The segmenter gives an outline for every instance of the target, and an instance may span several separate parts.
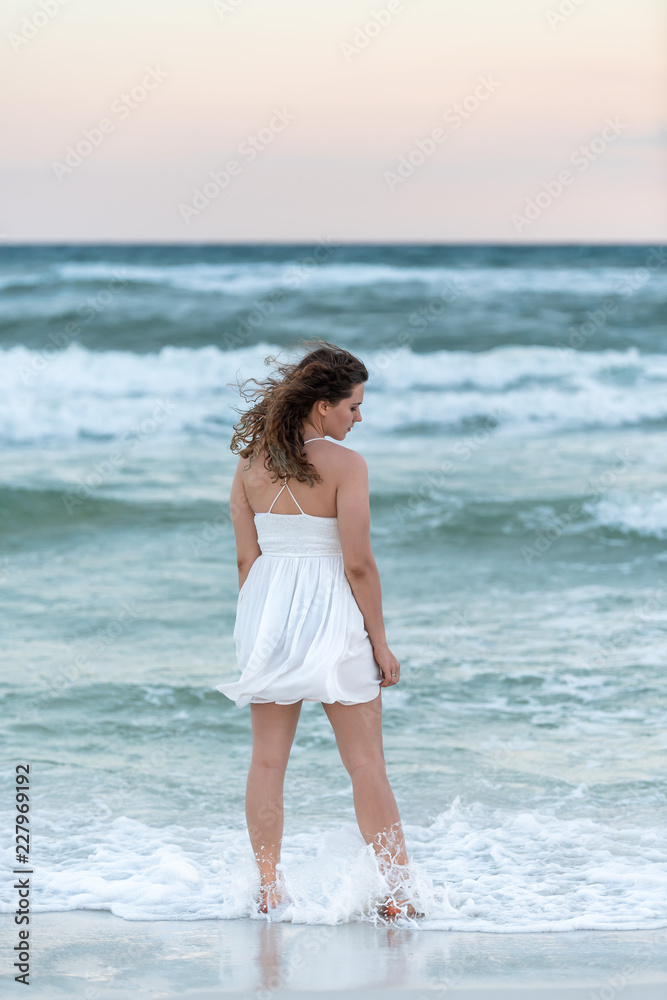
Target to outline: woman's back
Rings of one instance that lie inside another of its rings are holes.
[[[302,511],[311,516],[333,518],[338,517],[337,500],[338,487],[344,476],[346,467],[356,453],[338,443],[326,438],[316,438],[304,441],[304,448],[309,462],[315,465],[322,481],[311,486],[306,482],[300,482],[290,477],[287,481],[288,489],[282,489],[285,479],[272,481],[272,475],[264,466],[264,454],[258,457],[250,463],[250,468],[242,472],[247,499],[254,513],[271,513],[285,515],[299,515]]]

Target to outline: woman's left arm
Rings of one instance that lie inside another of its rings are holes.
[[[230,493],[230,511],[235,537],[240,591],[252,565],[261,552],[258,541],[254,518],[254,513],[248,502],[242,475],[242,468],[246,463],[247,459],[239,458]]]

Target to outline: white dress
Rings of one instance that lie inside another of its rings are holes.
[[[261,553],[253,563],[239,593],[234,634],[240,679],[216,687],[240,708],[250,703],[290,704],[302,700],[349,705],[367,702],[378,696],[382,678],[361,613],[345,574],[337,518],[308,515],[297,502],[285,481],[267,512],[255,513],[254,518]],[[275,514],[270,509],[286,486],[301,514]]]

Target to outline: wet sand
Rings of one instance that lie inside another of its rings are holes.
[[[99,1000],[152,998],[268,1000],[272,997],[360,1000],[388,994],[396,1000],[613,1000],[662,1000],[667,997],[667,931],[584,931],[544,934],[500,934],[429,931],[404,927],[375,927],[367,924],[301,925],[254,920],[128,922],[102,911],[32,914],[30,929],[30,994],[32,998]],[[21,987],[13,980],[12,951],[16,929],[9,914],[0,917],[2,978],[15,993]]]

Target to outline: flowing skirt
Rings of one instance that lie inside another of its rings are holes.
[[[345,573],[342,555],[271,555],[263,553],[255,560],[239,593],[234,634],[240,678],[216,688],[242,708],[250,702],[288,704],[301,700],[349,705],[371,701],[378,695],[382,678],[360,611]]]

